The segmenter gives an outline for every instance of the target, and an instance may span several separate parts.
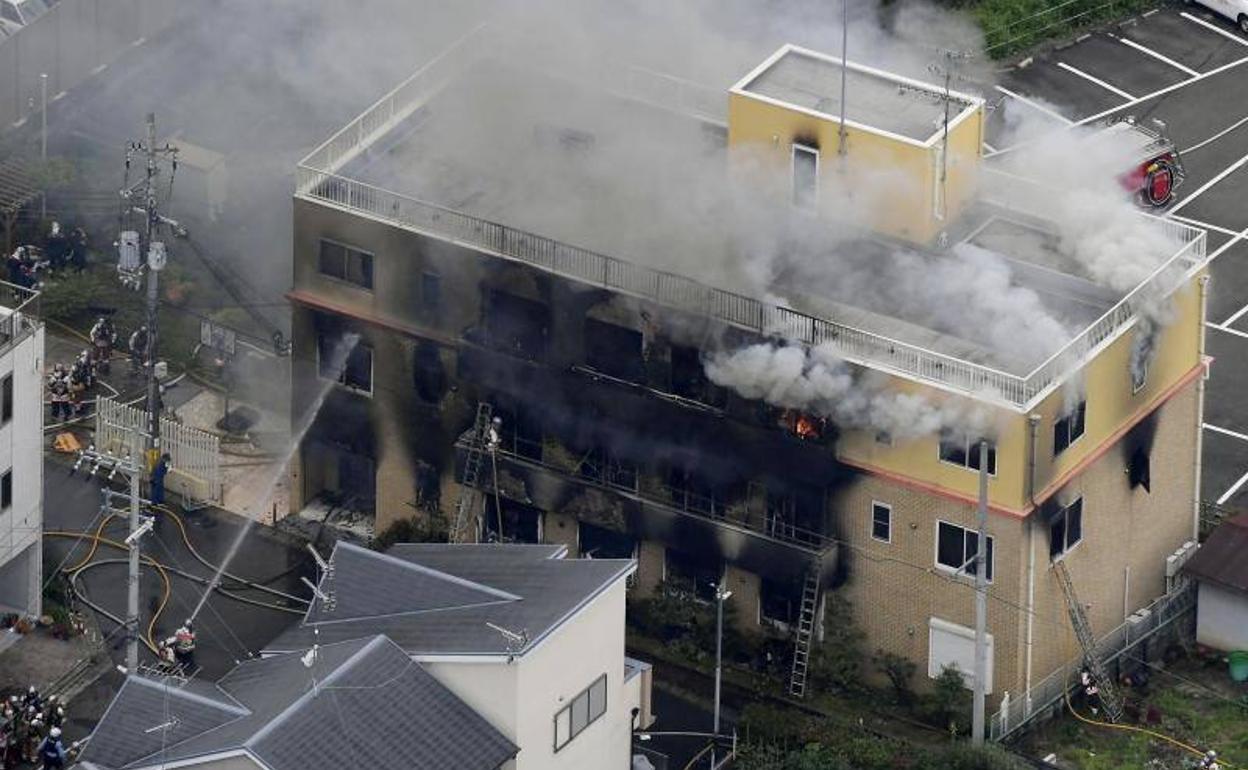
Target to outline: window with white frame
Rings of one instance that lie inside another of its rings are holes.
[[[871,535],[874,540],[885,542],[891,542],[891,517],[892,511],[891,506],[884,503],[873,501],[872,506]]]
[[[817,202],[818,186],[819,149],[795,143],[792,146],[792,202],[797,206],[803,208],[814,208]]]
[[[978,546],[978,535],[976,531],[943,521],[937,521],[936,563],[938,567],[959,574],[976,575],[975,559]],[[986,577],[989,582],[993,581],[994,569],[994,540],[990,535],[987,539],[985,558],[986,562]]]
[[[941,461],[961,466],[976,471],[980,470],[981,438],[972,438],[970,434],[950,431],[942,431],[939,443],[939,457]],[[996,449],[994,441],[987,441],[987,471],[991,476],[996,474]]]
[[[559,751],[605,713],[607,700],[607,675],[604,673],[587,688],[577,695],[565,706],[554,715],[554,750]]]
[[[358,341],[345,355],[340,347],[345,344],[343,335],[319,334],[317,338],[317,357],[318,375],[321,379],[332,380],[350,390],[367,395],[372,395],[373,363],[372,348]]]
[[[319,264],[319,271],[324,275],[354,284],[359,287],[369,290],[373,290],[373,268],[374,256],[367,252],[329,240],[322,239],[320,243]]]
[[[1082,497],[1064,508],[1050,520],[1050,558],[1055,561],[1073,549],[1082,539]]]
[[[1086,401],[1081,401],[1070,413],[1059,419],[1054,424],[1054,448],[1053,453],[1055,457],[1084,435],[1086,410]]]

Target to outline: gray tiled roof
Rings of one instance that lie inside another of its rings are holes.
[[[634,568],[631,560],[563,559],[566,549],[560,546],[502,544],[399,544],[383,555],[340,541],[331,557],[334,577],[322,581],[322,591],[334,597],[333,611],[314,605],[305,620],[270,643],[266,652],[305,651],[318,638],[323,642],[384,634],[410,654],[521,654],[608,587],[623,578]],[[527,645],[517,649],[487,623],[527,635]],[[412,573],[395,567],[404,562],[415,569]],[[380,605],[385,612],[371,612]]]
[[[263,766],[279,770],[331,770],[355,766],[400,767],[422,770],[449,768],[494,770],[518,752],[512,743],[389,640],[378,636],[320,647],[310,668],[295,654],[243,662],[216,685],[220,702],[133,676],[120,691],[94,733],[82,759],[95,765],[134,770],[226,752],[243,751]],[[160,734],[143,732],[168,720],[168,713],[177,723],[162,746]]]

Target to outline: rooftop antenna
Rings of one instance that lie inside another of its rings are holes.
[[[301,581],[311,589],[315,598],[319,598],[322,603],[322,607],[325,612],[332,612],[336,604],[336,599],[333,591],[322,591],[319,585],[323,579],[332,580],[334,571],[333,562],[327,562],[309,542],[306,547],[314,559],[322,578],[318,578],[318,583],[314,584],[305,577],[301,577]]]
[[[948,147],[951,93],[951,81],[954,76],[954,68],[959,61],[969,59],[973,55],[969,52],[945,49],[941,51],[945,61],[944,67],[939,64],[929,65],[929,71],[943,75],[944,83],[944,92],[943,99],[944,105],[941,148],[941,165],[939,182],[940,200],[937,216],[942,221],[946,219],[948,214],[947,191]]]
[[[151,734],[160,731],[171,729],[179,725],[180,723],[176,716],[171,718],[167,721],[144,730],[144,734]]]
[[[846,106],[847,78],[848,14],[848,0],[842,0],[842,39],[840,113],[840,118],[838,134],[838,154],[843,162],[847,155]]]
[[[509,663],[516,653],[520,652],[529,641],[528,631],[523,629],[518,633],[488,621],[485,622],[487,626],[498,633],[503,636],[507,643]]]

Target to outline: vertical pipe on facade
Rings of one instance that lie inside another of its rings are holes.
[[[1199,376],[1197,384],[1197,418],[1195,422],[1195,446],[1193,482],[1194,486],[1193,507],[1192,542],[1199,542],[1201,499],[1201,476],[1203,457],[1203,422],[1205,391],[1205,383],[1208,372],[1206,371]],[[1205,368],[1206,344],[1206,320],[1209,274],[1199,277],[1200,313],[1198,320],[1198,365]]]
[[[1026,521],[1028,532],[1028,578],[1026,610],[1024,716],[1030,716],[1034,633],[1035,587],[1035,521],[1030,515]],[[1032,516],[1038,515],[1038,508],[1034,500],[1037,436],[1037,429],[1042,416],[1034,413],[1028,416],[1030,437],[1029,444],[1028,497],[1031,506]]]

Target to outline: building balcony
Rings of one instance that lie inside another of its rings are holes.
[[[835,571],[838,552],[834,537],[794,524],[789,516],[772,511],[753,489],[746,499],[724,500],[709,491],[673,486],[635,468],[591,452],[578,456],[550,442],[505,440],[497,453],[497,492],[499,497],[543,510],[575,515],[579,521],[684,550],[711,550],[716,556],[743,569],[776,580],[800,581],[815,562],[819,563],[826,584]],[[477,488],[489,496],[495,495],[495,474],[487,454]],[[467,434],[456,443],[457,464],[461,469],[470,445]]]

